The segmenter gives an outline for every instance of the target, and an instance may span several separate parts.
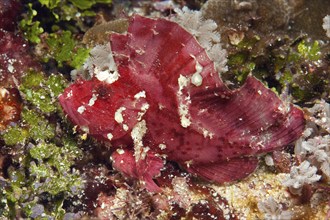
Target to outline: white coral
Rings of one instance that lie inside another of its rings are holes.
[[[330,182],[330,135],[325,133],[330,133],[330,104],[322,100],[317,103],[311,108],[307,109],[309,115],[307,123],[307,127],[304,132],[302,137],[296,142],[295,149],[295,154],[299,155],[303,160],[309,161],[312,165],[316,167],[321,171],[322,171],[322,175],[326,180]]]
[[[225,49],[223,49],[220,43],[221,38],[219,33],[216,30],[218,26],[213,20],[209,19],[205,20],[202,15],[202,12],[198,11],[194,11],[187,8],[188,7],[183,7],[182,10],[177,8],[174,10],[178,15],[172,19],[183,27],[197,39],[200,44],[206,51],[211,59],[215,62],[215,67],[219,72],[223,72],[227,71],[227,53]]]
[[[330,39],[330,15],[328,15],[324,17],[323,20],[323,24],[322,26],[323,28],[326,32],[327,37],[329,37]]]
[[[267,220],[287,220],[291,219],[292,215],[292,213],[291,211],[283,210],[283,206],[275,201],[272,197],[270,197],[266,200],[258,203],[258,208],[264,215],[264,219]]]
[[[330,179],[330,135],[326,135],[324,136],[317,136],[301,143],[302,148],[308,153],[310,154],[307,158],[311,163],[320,168],[320,169],[327,178]]]
[[[311,165],[308,161],[304,161],[298,166],[293,166],[291,169],[290,174],[288,174],[282,184],[288,187],[293,194],[300,194],[301,192],[302,187],[306,184],[310,184],[316,182],[320,180],[321,176],[316,174],[317,170],[317,168],[316,167]]]

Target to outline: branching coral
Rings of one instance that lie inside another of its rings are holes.
[[[283,185],[288,186],[292,194],[300,194],[303,186],[306,184],[310,184],[319,181],[321,177],[320,175],[316,174],[317,170],[317,168],[316,167],[311,165],[308,161],[303,161],[299,166],[295,166],[291,167],[291,171],[290,172],[283,181]]]
[[[313,138],[308,139],[307,141],[303,141],[301,144],[303,149],[305,150],[308,155],[306,156],[308,160],[309,161],[320,169],[328,180],[330,180],[330,135],[326,135],[324,136],[317,136]]]
[[[306,160],[318,168],[322,173],[322,175],[326,181],[330,181],[330,134],[330,105],[322,99],[312,107],[307,109],[309,120],[308,125],[306,129],[302,138],[296,143],[295,152],[302,160]]]

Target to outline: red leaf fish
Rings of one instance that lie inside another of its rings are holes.
[[[215,70],[214,65],[204,50],[192,35],[176,23],[165,19],[152,19],[135,15],[130,20],[130,24],[126,34],[111,34],[110,41],[115,67],[107,79],[101,70],[95,69],[96,74],[89,80],[78,80],[64,91],[59,99],[64,111],[75,125],[97,139],[110,141],[112,145],[119,148],[112,155],[114,167],[121,172],[144,181],[148,190],[157,191],[157,186],[151,179],[159,173],[163,165],[161,156],[176,162],[193,174],[218,183],[230,182],[244,178],[254,171],[258,164],[258,155],[279,149],[298,139],[304,128],[303,112],[292,104],[284,103],[270,90],[254,77],[248,77],[245,83],[240,89],[230,90],[226,87]]]

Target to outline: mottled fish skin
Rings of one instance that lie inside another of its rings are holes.
[[[161,168],[159,161],[153,160],[142,166],[140,159],[136,159],[134,164],[131,157],[140,154],[137,150],[146,149],[146,157],[157,154],[166,155],[166,158],[182,165],[190,172],[207,179],[221,183],[241,179],[252,173],[257,166],[259,154],[280,149],[299,138],[304,128],[304,113],[298,108],[282,101],[270,90],[254,77],[248,77],[244,85],[236,90],[229,90],[218,76],[213,63],[193,36],[177,24],[165,19],[151,19],[136,15],[131,18],[127,34],[112,34],[109,39],[120,77],[116,82],[109,84],[99,81],[95,78],[87,81],[79,80],[64,91],[60,101],[64,111],[74,123],[97,139],[110,141],[114,146],[127,146],[130,156],[120,156],[117,151],[113,158],[120,158],[121,164],[116,159],[113,166],[129,175],[149,182],[149,189],[154,191],[156,187],[151,182],[151,176],[144,177],[148,170],[152,169],[152,164],[157,164],[157,169]],[[145,133],[140,141],[141,148],[137,148],[137,141],[132,132],[137,125],[145,122]],[[87,104],[93,95],[99,97],[91,107]],[[126,157],[127,163],[132,169],[124,168]],[[151,173],[156,175],[158,171],[154,169]],[[115,117],[120,113],[120,120]]]

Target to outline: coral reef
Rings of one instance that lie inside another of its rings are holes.
[[[64,216],[62,203],[66,201],[80,193],[83,186],[83,181],[80,176],[80,172],[72,167],[75,160],[80,156],[81,152],[71,137],[67,136],[65,131],[65,127],[61,127],[60,123],[56,122],[60,117],[55,114],[59,109],[54,98],[62,91],[65,82],[61,75],[52,75],[48,77],[39,72],[35,73],[31,72],[22,78],[22,82],[19,88],[22,96],[22,102],[19,103],[16,111],[21,110],[20,118],[14,123],[12,122],[5,130],[1,132],[1,139],[5,145],[1,147],[1,155],[5,158],[6,162],[4,169],[5,185],[0,191],[5,194],[2,201],[6,202],[4,208],[1,212],[9,218],[13,218],[20,213],[22,217],[29,217],[34,216],[35,218],[46,217],[52,218]],[[16,114],[14,108],[11,113]]]
[[[273,1],[253,0],[78,0],[2,0],[0,4],[0,219],[206,219],[273,219],[316,220],[330,218],[329,160],[330,110],[330,68],[329,23],[330,8],[326,0],[277,0]],[[67,105],[74,104],[63,112],[61,105],[63,97],[67,99]]]
[[[322,173],[325,180],[329,182],[330,175],[329,168],[330,162],[329,135],[330,131],[329,128],[330,124],[329,103],[322,100],[310,108],[306,109],[306,112],[308,112],[309,120],[306,128],[304,134],[296,144],[295,149],[295,153],[300,156],[300,160],[307,160],[319,169]]]
[[[326,136],[317,136],[313,138],[311,138],[306,141],[302,142],[302,148],[307,152],[305,153],[309,154],[308,159],[320,169],[324,175],[326,179],[330,180],[330,144],[329,146],[330,140],[330,136],[328,135],[324,135]]]
[[[127,19],[119,19],[111,21],[104,23],[103,23],[96,25],[88,30],[84,35],[83,42],[88,45],[92,47],[94,47],[98,45],[103,45],[107,43],[108,41],[109,34],[112,32],[120,33],[124,33],[128,28],[128,23]]]

